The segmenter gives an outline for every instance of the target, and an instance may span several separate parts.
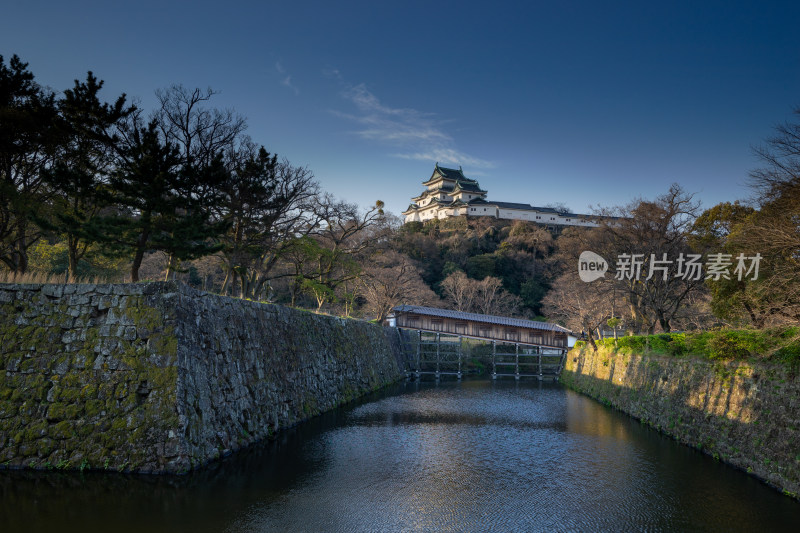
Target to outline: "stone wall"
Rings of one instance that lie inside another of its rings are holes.
[[[796,498],[800,491],[800,380],[795,372],[785,366],[755,362],[728,362],[688,357],[674,357],[613,353],[601,347],[596,353],[587,348],[570,351],[561,379],[563,384],[631,415],[682,442],[750,473]]]
[[[277,431],[402,378],[404,370],[395,330],[360,321],[323,316],[278,306],[227,298],[194,290],[180,283],[111,285],[0,285],[0,466],[12,468],[112,469],[120,471],[181,473],[264,438]]]

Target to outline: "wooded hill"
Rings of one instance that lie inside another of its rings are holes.
[[[800,323],[800,122],[782,124],[757,152],[763,165],[750,176],[754,197],[745,202],[723,203],[703,211],[691,194],[674,184],[663,195],[601,210],[607,217],[598,228],[571,227],[556,235],[533,222],[461,217],[404,225],[378,201],[367,209],[342,201],[324,191],[310,169],[279,158],[246,135],[246,118],[213,105],[214,92],[176,85],[156,92],[159,106],[148,113],[128,103],[124,94],[106,102],[101,95],[103,82],[91,73],[59,94],[37,84],[27,65],[14,55],[8,63],[0,56],[0,280],[73,280],[89,276],[117,282],[178,278],[199,288],[236,297],[283,303],[323,312],[382,320],[396,304],[436,305],[464,311],[554,320],[587,336],[590,343],[611,329],[630,333],[704,329],[716,326],[763,327]],[[578,259],[582,251],[593,251],[609,261],[607,276],[587,284],[578,277]],[[636,270],[614,276],[624,257]],[[692,264],[706,270],[688,272]]]

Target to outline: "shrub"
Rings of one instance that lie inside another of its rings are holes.
[[[618,338],[615,349],[614,339],[604,339],[597,343],[603,347],[623,353],[653,353],[665,355],[678,356],[689,354],[714,360],[744,359],[752,357],[784,363],[800,371],[800,327],[784,327],[761,330],[731,330],[725,329],[688,333],[665,333],[648,336],[627,336]],[[586,343],[579,343],[576,347],[581,348]]]

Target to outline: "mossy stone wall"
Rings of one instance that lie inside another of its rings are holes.
[[[0,466],[15,468],[113,469],[121,471],[182,473],[266,437],[276,431],[399,379],[403,375],[393,331],[360,321],[321,316],[277,306],[231,299],[196,291],[179,283],[110,285],[0,285]]]
[[[595,352],[585,347],[568,353],[566,366],[559,380],[567,386],[623,411],[684,443],[757,476],[787,494],[796,497],[800,492],[800,380],[795,372],[785,365],[752,361],[718,361],[688,356],[678,357],[618,353],[604,347]]]

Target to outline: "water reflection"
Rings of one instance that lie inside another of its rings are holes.
[[[93,474],[87,475],[0,473],[0,531],[252,531],[504,531],[706,531],[793,530],[800,517],[800,506],[747,476],[668,439],[622,415],[554,384],[478,381],[456,383],[404,385],[361,404],[325,415],[281,435],[278,440],[181,479]]]

